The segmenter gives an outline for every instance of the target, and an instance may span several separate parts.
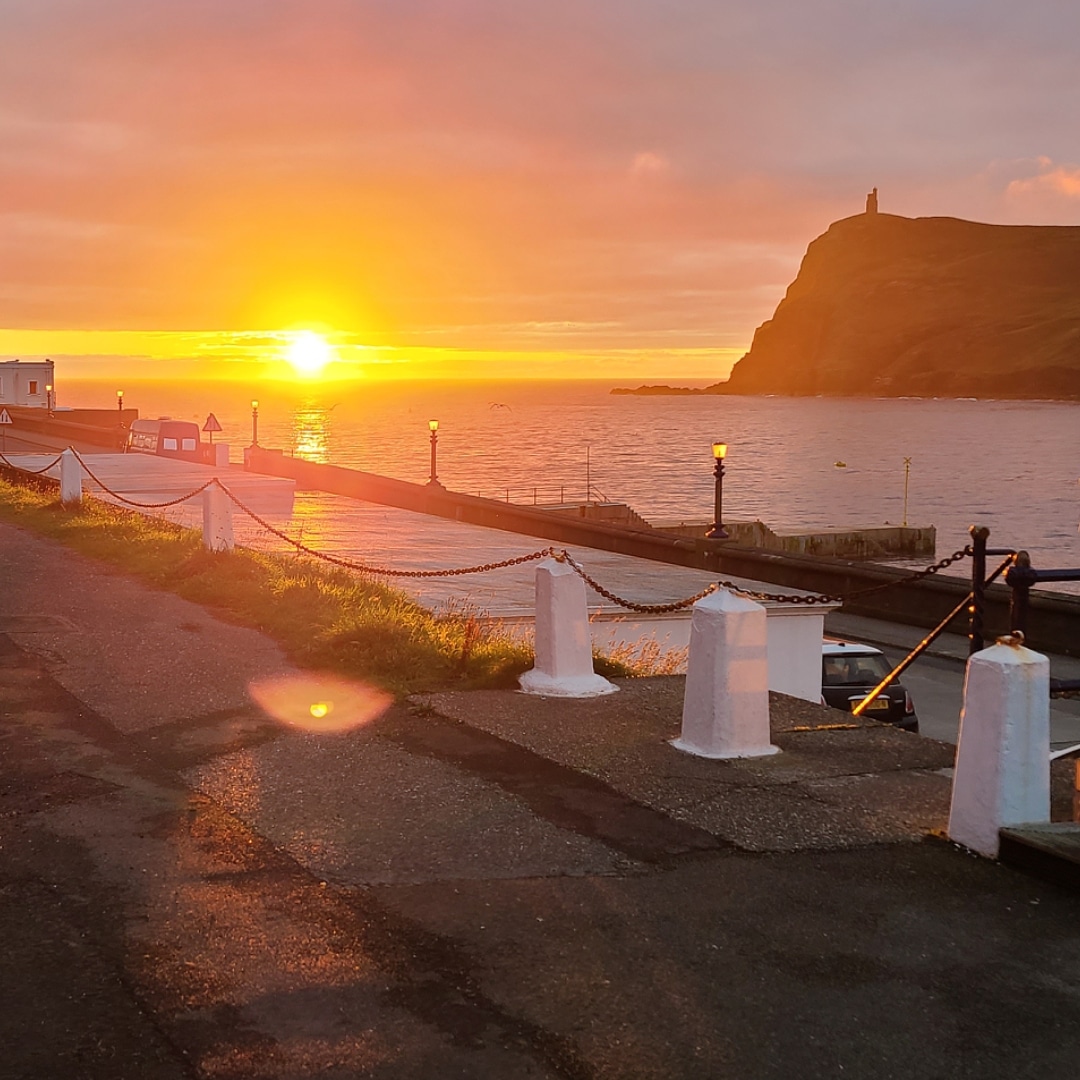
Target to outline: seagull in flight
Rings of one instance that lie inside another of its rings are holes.
[[[506,404],[497,402],[490,402],[489,405],[489,409],[505,409],[509,411],[513,411],[510,406]]]

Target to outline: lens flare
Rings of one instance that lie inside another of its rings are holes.
[[[281,723],[310,732],[328,734],[345,732],[373,722],[387,710],[392,702],[392,696],[374,687],[328,675],[298,674],[257,680],[249,684],[249,692],[253,700],[271,717]]]

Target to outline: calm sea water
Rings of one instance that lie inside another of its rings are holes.
[[[218,438],[233,445],[235,459],[251,434],[251,397],[259,398],[259,442],[290,453],[414,481],[428,479],[430,419],[438,419],[438,477],[449,489],[527,502],[582,497],[586,489],[630,504],[649,521],[707,520],[713,512],[711,442],[722,439],[729,444],[724,493],[726,519],[760,519],[778,530],[872,526],[904,520],[904,458],[911,458],[907,521],[937,526],[939,556],[965,544],[971,523],[989,525],[992,545],[1026,547],[1037,566],[1080,566],[1080,404],[962,400],[611,396],[612,383],[408,384],[356,384],[321,387],[126,383],[125,402],[146,416],[169,415],[203,421],[212,410],[225,429]],[[61,404],[109,407],[116,402],[112,384],[68,383],[61,387]]]

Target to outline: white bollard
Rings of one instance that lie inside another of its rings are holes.
[[[766,613],[762,605],[740,597],[723,588],[693,605],[681,734],[672,744],[678,749],[698,756],[721,759],[756,757],[780,752],[770,741]]]
[[[62,451],[60,463],[60,495],[62,506],[74,506],[80,504],[82,499],[82,467],[72,448]]]
[[[1049,763],[1050,738],[1049,715],[1049,659],[1008,638],[970,657],[967,666],[948,829],[950,839],[986,856],[998,856],[1000,827],[1050,821]]]
[[[522,692],[549,696],[576,697],[597,696],[614,692],[619,688],[593,671],[592,646],[584,582],[569,565],[548,557],[539,563],[536,570],[535,667],[519,677]]]
[[[232,502],[217,484],[213,484],[203,491],[203,539],[204,547],[212,551],[222,551],[233,550],[234,544]]]

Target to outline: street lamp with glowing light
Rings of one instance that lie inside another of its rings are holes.
[[[118,411],[123,411],[123,407],[124,390],[117,390],[116,392]]]
[[[437,444],[438,438],[437,433],[439,425],[439,421],[435,419],[429,420],[430,442],[430,477],[428,483],[429,486],[442,486],[437,478]]]
[[[717,539],[730,539],[729,535],[722,523],[722,490],[724,471],[724,461],[727,451],[727,444],[722,442],[713,442],[712,447],[714,461],[715,493],[714,522],[712,528],[706,534],[706,538]]]
[[[251,402],[252,414],[252,446],[258,446],[258,412],[259,404],[258,400],[253,399]]]

